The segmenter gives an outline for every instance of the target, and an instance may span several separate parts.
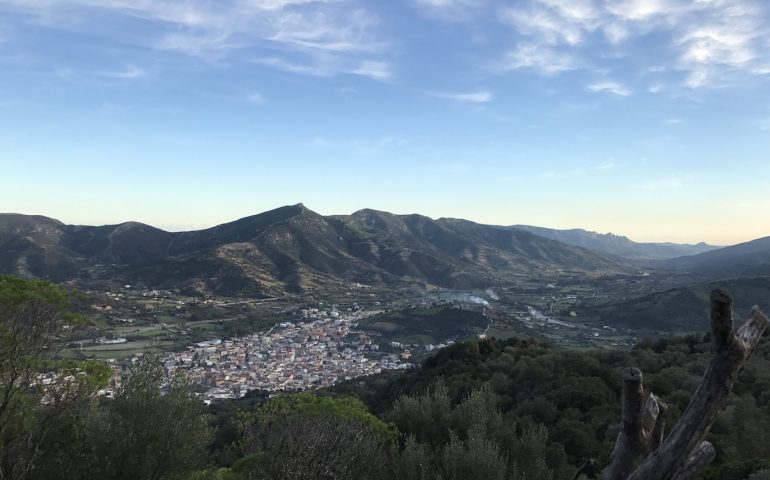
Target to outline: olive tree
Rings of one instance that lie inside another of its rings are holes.
[[[45,452],[42,447],[48,435],[58,420],[95,393],[109,379],[110,369],[96,362],[74,362],[55,359],[52,354],[64,344],[63,340],[72,329],[83,323],[83,318],[73,311],[73,304],[76,299],[73,293],[45,281],[33,281],[0,275],[0,480],[18,480],[28,478]]]
[[[242,477],[250,479],[293,480],[330,480],[387,479],[389,474],[389,457],[396,434],[389,426],[371,414],[358,399],[321,397],[304,393],[282,398],[274,398],[254,412],[246,413],[241,417],[243,437],[242,448],[245,454],[257,454],[263,461],[254,463],[254,467]]]

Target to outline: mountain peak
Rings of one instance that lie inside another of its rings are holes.
[[[114,232],[122,232],[134,230],[143,230],[162,231],[162,230],[150,225],[141,222],[133,221],[128,221],[123,223],[115,225],[114,228]]]
[[[56,219],[40,215],[29,215],[17,213],[0,213],[0,219],[2,219],[4,224],[9,224],[14,223],[30,225],[36,223],[40,223],[59,226],[64,226],[64,223]]]

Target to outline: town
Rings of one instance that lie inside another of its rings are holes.
[[[141,358],[148,349],[161,351],[166,385],[176,376],[188,378],[205,402],[243,397],[250,391],[299,391],[326,387],[340,382],[389,370],[409,368],[437,350],[469,338],[528,336],[578,347],[588,345],[598,348],[621,348],[629,346],[632,333],[606,327],[585,325],[573,317],[554,313],[571,312],[577,299],[594,300],[597,289],[579,283],[544,286],[535,282],[532,286],[473,292],[454,291],[434,292],[360,292],[360,285],[353,285],[341,294],[312,299],[256,299],[217,297],[199,298],[126,284],[103,291],[91,291],[94,324],[71,339],[64,354],[72,358],[91,358],[105,361],[115,373],[102,395],[112,397],[120,386],[130,364]]]
[[[168,383],[176,375],[182,375],[205,390],[202,395],[205,402],[243,397],[249,390],[302,390],[329,386],[337,382],[378,373],[390,369],[402,369],[412,367],[407,361],[411,356],[409,349],[394,353],[379,352],[379,346],[365,333],[354,330],[359,322],[366,314],[361,311],[343,314],[335,310],[329,311],[303,310],[301,320],[295,323],[283,322],[264,332],[237,338],[202,341],[188,347],[186,351],[166,353],[163,358],[164,371]],[[101,392],[110,397],[120,385],[123,373],[123,366],[113,361],[112,365],[115,372],[110,387]],[[131,360],[136,361],[143,353],[136,353]]]

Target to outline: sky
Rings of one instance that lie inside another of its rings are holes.
[[[174,231],[203,228],[299,201],[320,214],[345,214],[364,208],[466,219],[493,224],[522,224],[612,232],[640,241],[708,242],[724,246],[770,234],[770,1],[755,0],[0,0],[0,212],[39,214],[76,224],[109,224],[135,220]]]

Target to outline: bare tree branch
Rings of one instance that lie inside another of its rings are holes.
[[[694,478],[713,461],[716,455],[716,452],[711,442],[705,441],[700,444],[690,456],[685,464],[676,472],[671,477],[680,480],[689,480]]]
[[[603,480],[625,479],[635,467],[638,460],[643,453],[642,415],[642,401],[643,397],[642,374],[638,368],[628,368],[624,373],[622,392],[622,428],[617,437],[616,444],[610,459],[610,463],[603,473]]]
[[[649,451],[655,451],[663,443],[666,420],[666,414],[669,406],[658,397],[652,394],[649,395],[655,400],[658,411],[657,417],[649,441]]]
[[[704,439],[733,386],[739,373],[768,324],[768,318],[755,306],[752,310],[751,317],[736,333],[733,326],[732,297],[728,291],[716,289],[711,292],[711,324],[713,357],[688,406],[668,437],[662,442],[666,406],[653,395],[649,395],[644,412],[641,411],[641,372],[629,369],[624,380],[623,391],[623,428],[619,434],[615,449],[603,476],[604,480],[667,480],[691,478],[708,465],[714,457],[714,448]],[[642,448],[647,448],[652,451],[638,468],[634,469]]]

